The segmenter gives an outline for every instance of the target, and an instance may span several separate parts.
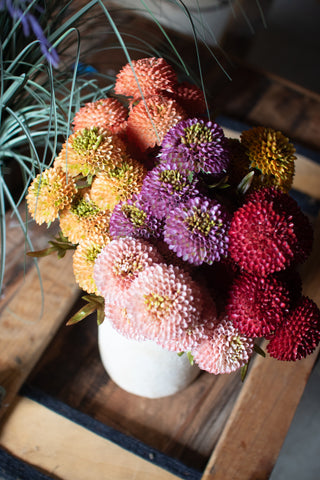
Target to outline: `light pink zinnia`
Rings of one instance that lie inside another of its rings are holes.
[[[99,290],[107,302],[124,305],[125,299],[125,295],[132,282],[140,272],[154,263],[158,263],[163,261],[162,257],[158,252],[155,247],[145,241],[128,237],[113,240],[104,248],[97,258],[94,267],[94,279]]]
[[[138,341],[142,341],[146,339],[137,328],[136,324],[133,317],[129,314],[126,307],[122,306],[112,303],[105,302],[105,315],[106,319],[110,321],[114,329],[119,333],[125,337],[131,339]]]
[[[253,352],[253,339],[241,334],[233,325],[231,320],[226,317],[224,317],[213,331],[212,337],[207,339],[202,342],[191,351],[195,361],[201,369],[217,375],[219,374],[230,373],[238,369],[247,364]]]
[[[128,309],[137,322],[137,326],[148,339],[152,340],[166,348],[177,351],[183,351],[187,348],[186,341],[187,335],[191,335],[196,329],[200,322],[203,305],[203,299],[201,289],[198,284],[191,279],[190,275],[178,267],[162,264],[155,264],[139,274],[132,284],[128,293]]]

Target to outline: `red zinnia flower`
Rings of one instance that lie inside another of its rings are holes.
[[[284,315],[288,312],[289,304],[289,293],[281,282],[272,277],[259,277],[245,274],[237,277],[234,281],[229,294],[229,299],[226,306],[226,310],[228,317],[232,320],[234,325],[241,333],[251,337],[260,337],[268,334],[276,329],[281,324],[284,319]]]
[[[302,296],[296,307],[291,313],[272,338],[267,346],[267,350],[270,356],[279,360],[292,361],[298,360],[305,357],[313,352],[317,346],[320,340],[320,312],[316,304],[309,297]]]
[[[247,202],[234,213],[229,232],[229,253],[232,259],[242,268],[246,271],[255,274],[265,276],[277,271],[283,270],[293,264],[303,262],[311,252],[313,235],[312,228],[308,219],[300,209],[295,200],[288,195],[271,187],[267,187],[254,192],[248,196]]]

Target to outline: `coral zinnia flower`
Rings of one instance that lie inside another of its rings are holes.
[[[100,295],[99,289],[98,289],[93,276],[95,261],[97,257],[106,243],[106,239],[98,236],[94,238],[93,237],[82,240],[77,247],[73,255],[73,269],[76,281],[82,289],[89,293],[93,293]]]
[[[69,206],[73,198],[77,191],[76,186],[72,178],[68,178],[61,168],[57,167],[51,167],[36,176],[29,188],[26,198],[29,212],[38,224],[46,223],[48,224],[53,221],[58,217],[60,211]]]
[[[290,314],[286,320],[275,333],[267,346],[267,350],[270,356],[279,360],[290,361],[298,360],[305,357],[313,352],[317,346],[320,340],[320,312],[316,304],[309,297],[302,296],[298,304]]]
[[[186,118],[186,114],[182,108],[176,100],[167,98],[163,96],[158,96],[149,97],[135,105],[130,113],[128,121],[127,131],[128,139],[132,142],[142,151],[152,148],[158,145],[160,146],[164,137],[171,127],[172,127],[182,120]]]
[[[165,92],[172,92],[177,82],[176,74],[173,68],[162,58],[157,58],[151,57],[137,60],[127,64],[121,69],[116,78],[115,89],[115,93],[121,95],[133,97],[134,101],[144,96],[145,97],[154,95],[158,95]]]
[[[90,194],[90,196],[94,203],[101,209],[105,210],[107,209],[112,210],[118,202],[126,200],[139,193],[142,186],[143,180],[147,173],[146,169],[142,164],[135,160],[128,158],[119,165],[97,174],[92,183]]]
[[[123,336],[132,340],[141,341],[145,340],[145,338],[137,328],[136,323],[134,319],[128,312],[126,307],[111,303],[105,302],[105,318],[111,322],[113,328],[119,333]]]
[[[152,213],[150,207],[139,194],[124,202],[117,204],[112,213],[110,220],[110,225],[109,229],[111,237],[115,238],[128,236],[138,238],[140,237],[145,239],[154,238],[159,238],[162,234],[163,226],[163,222],[155,217]]]
[[[215,175],[220,175],[226,173],[230,159],[230,155],[228,150],[226,140],[222,128],[216,124],[211,122],[207,122],[198,118],[194,118],[181,121],[170,129],[163,139],[161,154],[162,161],[173,161],[183,168],[188,171],[200,172],[201,171]]]
[[[288,141],[290,140],[280,132],[273,129],[259,126],[246,131],[242,132],[241,137],[241,142],[245,149],[250,161],[250,170],[255,170],[255,183],[259,185],[270,186],[275,186],[279,188],[284,192],[288,192],[291,187],[295,169],[294,162],[296,158],[294,154],[295,150],[294,145]]]
[[[185,111],[189,117],[192,117],[200,115],[204,113],[206,109],[206,105],[204,96],[203,91],[196,86],[187,82],[182,82],[177,85],[174,93],[174,97],[179,103]]]
[[[163,264],[155,264],[142,271],[134,281],[129,289],[128,310],[135,320],[138,328],[145,337],[171,349],[175,341],[175,351],[184,351],[186,347],[186,339],[188,332],[192,336],[201,318],[203,300],[200,287],[194,282],[188,274],[177,267]]]
[[[192,351],[194,360],[200,368],[216,375],[233,372],[247,364],[253,352],[253,339],[241,334],[234,326],[231,321],[226,317],[221,320],[213,331],[211,338],[205,339],[197,346]]]
[[[162,261],[162,257],[152,245],[142,240],[127,237],[111,241],[102,251],[98,257],[94,269],[94,278],[102,296],[104,296],[107,302],[123,305],[125,304],[127,291],[134,279],[147,267]]]
[[[109,130],[113,133],[122,135],[121,134],[126,130],[127,110],[117,99],[111,98],[105,98],[98,101],[87,103],[76,113],[73,121],[74,131],[85,129],[89,129],[93,127],[101,127]]]
[[[64,210],[60,216],[60,227],[63,235],[69,239],[69,241],[76,244],[87,237],[97,235],[104,236],[109,234],[109,223],[111,212],[102,210],[91,201],[87,191],[82,194],[77,196],[70,207]]]
[[[240,267],[249,272],[264,276],[285,269],[291,264],[303,262],[311,252],[312,242],[312,228],[308,219],[300,209],[294,199],[282,192],[271,187],[267,187],[250,194],[245,204],[234,213],[229,232],[229,252],[231,257]]]
[[[164,240],[175,253],[184,260],[196,265],[200,265],[204,262],[210,264],[221,259],[227,255],[228,247],[228,232],[230,220],[229,215],[224,206],[215,200],[199,197],[190,198],[186,203],[180,205],[167,216],[164,229]]]
[[[81,174],[84,176],[93,175],[101,170],[103,170],[120,165],[123,160],[127,158],[127,150],[124,142],[117,135],[113,134],[108,130],[97,127],[91,127],[93,128],[80,130],[72,134],[64,145],[55,163],[65,170],[73,176]]]
[[[199,193],[196,187],[197,181],[196,177],[190,178],[187,172],[181,172],[174,163],[171,164],[163,163],[152,169],[147,175],[142,184],[141,195],[150,206],[153,214],[158,218],[163,218],[182,202],[184,202],[191,197],[195,196]]]
[[[289,309],[289,292],[281,282],[272,277],[259,277],[246,274],[242,274],[235,279],[229,293],[229,298],[226,307],[226,312],[228,316],[233,322],[234,325],[241,333],[251,337],[261,337],[269,334],[275,330],[283,321]]]

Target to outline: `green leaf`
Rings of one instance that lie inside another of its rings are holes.
[[[248,368],[249,362],[243,366],[240,371],[241,375],[241,380],[243,383],[245,379],[248,371]]]
[[[256,344],[254,346],[254,351],[258,354],[265,358],[266,356],[266,354],[262,348]]]
[[[187,356],[190,363],[190,365],[194,365],[194,358],[192,354],[190,353],[192,352],[187,352]]]
[[[103,297],[98,296],[94,294],[89,294],[81,297],[84,301],[88,302],[83,307],[70,318],[66,324],[68,326],[73,325],[81,321],[96,311],[97,313],[97,324],[99,325],[103,323],[104,319],[104,301]]]

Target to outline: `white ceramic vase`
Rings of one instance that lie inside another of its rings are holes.
[[[149,341],[140,342],[126,338],[119,334],[112,326],[107,317],[104,322],[98,327],[98,342],[100,355],[103,365],[111,379],[120,387],[126,391],[133,394],[148,398],[159,398],[177,393],[186,387],[199,375],[200,371],[199,367],[191,366],[186,354],[180,356],[176,353],[165,350],[153,342]]]

